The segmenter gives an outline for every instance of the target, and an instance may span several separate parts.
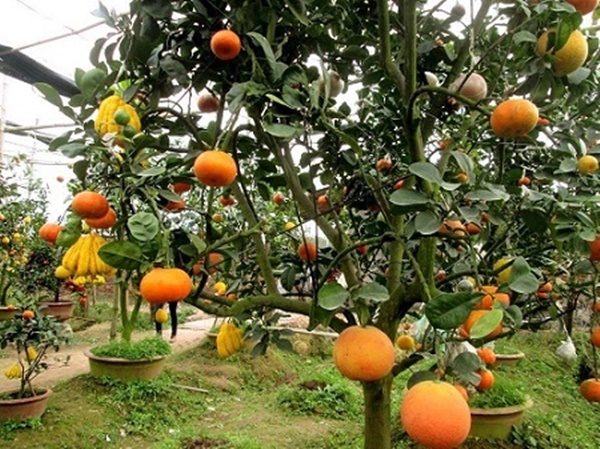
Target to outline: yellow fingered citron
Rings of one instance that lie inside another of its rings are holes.
[[[220,357],[226,358],[239,351],[242,347],[243,331],[233,323],[223,323],[220,328],[216,341],[217,347],[217,351]]]
[[[69,249],[63,257],[61,266],[68,272],[78,278],[83,277],[90,277],[90,282],[92,282],[96,276],[109,276],[114,274],[116,270],[105,263],[98,255],[98,251],[106,242],[103,237],[95,233],[91,233],[80,237]]]
[[[22,374],[22,366],[19,364],[14,364],[5,370],[4,375],[9,379],[17,379],[21,378]]]

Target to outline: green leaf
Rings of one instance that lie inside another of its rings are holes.
[[[67,248],[71,246],[79,239],[81,235],[80,230],[74,229],[63,229],[59,234],[56,240],[56,245],[62,247]]]
[[[318,303],[320,307],[328,311],[335,310],[342,306],[349,297],[350,296],[347,290],[337,282],[328,282],[319,289],[318,296]]]
[[[166,169],[164,166],[158,166],[154,167],[151,167],[142,171],[137,176],[144,177],[158,176],[165,173]]]
[[[483,296],[481,293],[463,292],[457,293],[441,293],[432,298],[426,305],[425,310],[425,314],[432,326],[438,329],[448,330],[456,328],[463,324],[469,315],[475,304],[479,302]]]
[[[143,255],[142,251],[139,246],[132,242],[128,241],[112,241],[102,246],[98,252],[99,257],[107,264],[117,269],[130,270],[137,269],[145,261]]]
[[[452,151],[452,155],[463,172],[467,174],[470,179],[473,169],[473,162],[471,158],[466,154],[460,151]]]
[[[86,177],[87,173],[87,170],[89,166],[89,161],[82,159],[83,160],[79,160],[73,164],[73,171],[76,176],[79,180],[84,181]]]
[[[169,76],[177,81],[181,85],[187,85],[189,80],[188,79],[188,72],[184,65],[180,62],[174,59],[170,56],[167,56],[160,60],[160,66]]]
[[[273,136],[285,139],[290,139],[294,137],[302,132],[302,130],[288,125],[282,124],[265,124],[264,128],[267,133]]]
[[[67,157],[72,158],[80,156],[87,150],[87,145],[83,143],[72,142],[74,143],[68,143],[59,147],[59,150]]]
[[[129,218],[127,222],[127,226],[133,237],[141,242],[146,242],[155,238],[159,231],[159,223],[157,218],[153,214],[145,212],[139,212]]]
[[[523,30],[514,34],[513,39],[514,44],[519,44],[529,42],[536,43],[538,39],[537,36],[530,32],[525,30]]]
[[[481,365],[481,361],[477,354],[467,351],[459,353],[451,362],[450,366],[453,370],[461,374],[465,374],[476,371]]]
[[[284,289],[289,292],[293,290],[296,280],[297,270],[296,266],[292,265],[288,265],[283,271],[280,277],[280,281]]]
[[[389,293],[386,287],[376,282],[372,282],[361,286],[356,293],[356,297],[375,302],[386,302],[389,298]]]
[[[263,51],[267,60],[267,63],[273,74],[276,74],[278,71],[276,65],[276,60],[274,55],[270,44],[266,38],[260,34],[256,32],[250,32],[246,34],[251,38],[258,44],[259,44]]]
[[[466,194],[469,200],[476,201],[507,201],[510,197],[510,195],[496,191],[484,190],[475,190]]]
[[[430,202],[429,198],[423,194],[414,190],[404,188],[395,191],[390,198],[390,202],[396,205],[401,206],[424,205]]]
[[[285,2],[288,6],[298,21],[304,26],[308,26],[310,22],[306,14],[306,9],[303,0],[285,0]]]
[[[408,379],[407,384],[407,389],[409,389],[415,385],[421,382],[426,381],[430,381],[439,380],[437,375],[432,371],[417,371]]]
[[[415,228],[418,233],[425,235],[430,235],[438,232],[442,225],[442,221],[434,212],[430,211],[424,211],[417,214],[415,220]]]
[[[60,95],[56,89],[52,86],[46,83],[34,83],[33,86],[39,90],[47,101],[61,109],[63,108],[63,104],[62,99]]]
[[[172,10],[172,6],[168,0],[142,0],[141,5],[143,10],[149,15],[154,18],[159,19],[167,19],[171,14]]]
[[[511,267],[509,282],[509,288],[517,293],[528,294],[537,291],[538,287],[538,282],[536,277],[531,272],[531,268],[525,259],[519,256],[514,261]]]
[[[505,311],[505,316],[510,327],[518,330],[521,326],[523,319],[523,314],[521,310],[518,306],[514,305],[510,305]]]
[[[501,323],[503,319],[504,314],[503,310],[499,309],[493,309],[487,313],[476,320],[470,331],[470,337],[473,339],[483,338],[487,336],[493,332]]]
[[[412,164],[408,167],[409,171],[419,177],[433,183],[438,184],[442,184],[442,178],[437,167],[432,164],[428,162],[417,162]]]

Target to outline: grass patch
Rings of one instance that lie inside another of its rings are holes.
[[[155,336],[130,342],[121,340],[111,341],[110,343],[90,349],[93,354],[99,357],[106,357],[121,358],[131,360],[137,360],[167,355],[172,351],[170,345],[161,338]]]
[[[470,407],[483,408],[494,408],[515,406],[524,404],[527,398],[525,391],[525,387],[522,383],[511,379],[508,375],[503,374],[496,377],[492,388],[484,392],[480,392],[472,396],[469,401]]]

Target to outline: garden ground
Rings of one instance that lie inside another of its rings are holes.
[[[293,340],[308,342],[308,355],[269,350],[266,356],[255,358],[243,352],[226,359],[219,358],[210,339],[203,338],[215,320],[204,319],[204,330],[182,329],[164,373],[156,383],[122,384],[96,380],[89,376],[85,364],[75,371],[74,365],[82,349],[99,341],[107,335],[106,324],[101,324],[76,332],[75,344],[67,350],[48,357],[56,357],[47,375],[56,374],[52,382],[49,377],[39,379],[52,385],[54,393],[47,412],[41,420],[22,425],[6,424],[0,427],[0,439],[14,447],[55,449],[114,447],[118,448],[191,449],[213,448],[232,449],[331,449],[336,448],[359,449],[362,445],[362,399],[359,385],[342,378],[332,365],[330,340],[296,335]],[[508,442],[467,441],[463,448],[568,448],[595,449],[599,446],[600,424],[597,405],[589,404],[579,396],[575,379],[577,368],[563,363],[553,354],[561,339],[554,332],[540,332],[535,334],[523,333],[512,341],[498,343],[499,348],[507,344],[522,349],[528,356],[518,367],[497,369],[496,376],[510,376],[522,383],[536,404]],[[398,410],[407,373],[395,380],[393,410]],[[395,448],[414,448],[397,425]],[[151,334],[151,329],[136,333],[140,336]],[[0,362],[3,367],[9,358],[2,358]]]

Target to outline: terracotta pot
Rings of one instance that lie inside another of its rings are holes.
[[[14,399],[0,400],[0,423],[8,420],[21,421],[29,419],[42,417],[47,407],[47,403],[49,398],[52,393],[50,389],[36,391],[37,395],[36,396],[20,399]],[[12,391],[7,393],[16,395],[19,391]]]
[[[520,352],[513,354],[496,354],[496,361],[492,366],[504,365],[509,366],[514,366],[518,364],[525,356],[524,352]]]
[[[472,421],[470,435],[481,438],[507,439],[511,432],[513,426],[521,422],[525,411],[532,407],[533,403],[530,398],[525,403],[521,405],[507,407],[493,408],[470,408]]]
[[[91,375],[99,378],[108,377],[126,382],[140,380],[154,380],[158,378],[162,372],[166,362],[167,356],[159,356],[148,359],[132,360],[119,358],[99,357],[86,350],[84,354],[89,360]]]
[[[73,310],[75,302],[71,301],[59,301],[57,302],[42,302],[38,303],[38,310],[45,315],[49,316],[53,316],[59,321],[65,321],[72,317]]]
[[[19,312],[18,309],[12,308],[8,309],[10,308],[4,306],[0,307],[0,321],[5,321],[10,320]]]

